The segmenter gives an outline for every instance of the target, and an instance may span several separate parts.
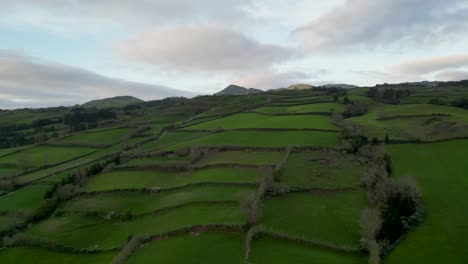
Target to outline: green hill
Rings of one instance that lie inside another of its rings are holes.
[[[94,100],[88,102],[81,105],[83,107],[89,108],[93,107],[98,108],[114,108],[123,107],[128,105],[133,104],[144,102],[143,100],[130,96],[117,96],[115,97],[102,99]]]
[[[22,147],[0,147],[0,263],[197,263],[360,263],[464,263],[468,257],[464,246],[468,243],[466,190],[468,186],[466,155],[468,144],[468,85],[465,81],[430,87],[417,84],[387,85],[368,88],[277,90],[242,95],[200,96],[191,99],[174,98],[138,103],[137,107],[107,106],[118,101],[142,101],[132,97],[106,99],[92,102],[98,109],[63,108],[5,111],[0,112],[0,136]],[[29,141],[20,141],[21,136],[34,138]],[[239,89],[231,86],[228,92]]]

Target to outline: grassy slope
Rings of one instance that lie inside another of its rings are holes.
[[[0,211],[15,211],[32,210],[37,208],[41,205],[44,195],[47,190],[51,189],[51,185],[47,184],[32,184],[34,185],[29,185],[23,188],[2,197],[0,197]]]
[[[343,104],[333,103],[320,103],[316,104],[310,104],[294,106],[276,107],[264,107],[253,110],[261,113],[274,114],[290,114],[297,113],[320,112],[343,112],[345,108]]]
[[[251,255],[249,263],[254,264],[281,264],[285,263],[304,264],[308,263],[339,264],[361,264],[366,263],[365,257],[358,254],[352,254],[340,253],[316,247],[312,247],[306,246],[292,242],[284,241],[283,241],[265,237],[253,240],[252,244]]]
[[[228,163],[247,164],[261,165],[268,164],[275,165],[281,160],[284,155],[284,152],[263,152],[241,151],[226,151],[222,152],[218,152],[212,153],[196,164],[199,165],[222,164]]]
[[[467,175],[468,167],[466,152],[468,148],[468,140],[458,140],[439,143],[412,145],[393,145],[388,147],[391,153],[394,167],[394,175],[398,177],[411,177],[415,179],[421,191],[426,209],[426,216],[423,224],[410,232],[407,236],[389,257],[388,263],[465,263],[468,258],[466,247],[468,243],[468,230],[467,226],[468,212],[468,202],[465,198],[468,185],[468,179]]]
[[[366,199],[363,191],[352,191],[350,192],[345,192],[322,194],[300,193],[266,199],[263,214],[263,224],[268,228],[274,231],[308,239],[321,241],[325,243],[341,246],[358,247],[360,238],[358,223],[359,215],[361,210],[366,204]]]
[[[135,254],[130,257],[127,263],[131,264],[136,263],[185,263],[189,264],[202,263],[234,263],[238,264],[243,263],[244,253],[243,237],[239,234],[221,233],[203,233],[198,236],[185,235],[151,243],[137,250]]]
[[[0,263],[5,264],[30,263],[41,264],[61,264],[65,263],[70,264],[80,264],[84,263],[103,264],[107,264],[112,262],[112,260],[117,253],[116,252],[112,252],[89,254],[78,254],[58,252],[40,248],[26,247],[19,247],[3,250],[5,251],[0,251]]]
[[[302,131],[289,131],[285,132],[271,131],[224,131],[226,132],[211,134],[207,136],[179,143],[171,146],[166,150],[172,150],[193,145],[203,145],[218,146],[229,145],[240,146],[263,147],[284,147],[290,145],[322,146],[327,147],[334,147],[338,145],[338,133],[330,132]]]
[[[72,247],[81,248],[87,248],[91,246],[96,246],[99,248],[112,248],[122,246],[127,240],[128,236],[132,234],[137,235],[145,234],[148,235],[153,235],[193,225],[206,224],[243,224],[244,220],[238,205],[229,205],[219,204],[217,205],[197,205],[164,212],[159,214],[142,216],[128,221],[108,221],[101,219],[79,215],[72,216],[54,217],[50,218],[45,221],[32,226],[25,232],[36,237],[47,239]]]
[[[249,128],[298,128],[321,129],[337,129],[336,126],[331,123],[330,118],[326,116],[314,115],[281,116],[268,116],[252,113],[242,113],[223,118],[209,121],[189,127],[190,129],[209,130],[213,130],[220,127],[226,129]]]
[[[191,172],[183,172],[179,173],[148,170],[118,170],[107,173],[101,174],[91,179],[85,187],[85,191],[97,191],[117,189],[138,188],[166,188],[201,182],[241,183],[250,182],[257,182],[262,175],[256,169],[234,168],[207,168],[209,169],[198,170]]]
[[[281,174],[281,181],[291,186],[299,187],[322,188],[328,189],[339,188],[354,187],[358,186],[362,175],[366,172],[366,167],[353,158],[353,156],[340,153],[330,152],[312,151],[314,152],[292,153]]]
[[[91,211],[110,212],[116,212],[125,213],[126,210],[130,210],[134,214],[140,214],[155,211],[162,208],[179,205],[185,203],[203,201],[217,201],[242,200],[254,191],[253,187],[210,186],[201,186],[187,188],[175,191],[158,193],[103,193],[98,195],[77,197],[69,201],[61,206],[60,210],[63,211],[87,212]]]
[[[120,129],[114,129],[106,131],[98,132],[82,132],[66,138],[62,140],[58,141],[58,143],[62,142],[63,143],[70,143],[93,144],[113,144],[119,142],[122,138],[130,133],[134,129],[130,128],[122,128]]]

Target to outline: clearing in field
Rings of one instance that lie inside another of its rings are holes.
[[[98,191],[122,189],[136,189],[143,188],[152,189],[169,188],[191,184],[212,182],[221,183],[254,183],[259,181],[262,175],[260,170],[249,168],[239,168],[224,167],[220,168],[209,168],[184,172],[173,172],[153,170],[130,170],[122,169],[116,170],[106,173],[100,174],[90,180],[83,190],[88,191]]]
[[[191,235],[182,235],[165,239],[150,243],[139,249],[129,258],[127,263],[179,263],[229,263],[236,264],[243,263],[244,257],[244,239],[242,235],[233,233],[218,233],[206,232],[201,234]]]
[[[466,248],[468,241],[468,230],[467,226],[468,212],[468,201],[465,196],[468,188],[468,179],[467,175],[468,167],[466,152],[468,148],[468,140],[455,140],[441,143],[393,145],[387,147],[391,154],[395,177],[402,179],[409,176],[415,181],[420,190],[426,210],[424,222],[409,233],[390,255],[387,262],[391,264],[420,263],[462,263],[468,259],[468,252]]]
[[[356,191],[332,192],[298,193],[269,198],[265,200],[262,222],[265,227],[269,230],[285,234],[294,237],[298,237],[320,242],[329,245],[348,248],[360,248],[360,237],[358,223],[361,210],[366,206],[366,198],[364,193],[358,189]]]

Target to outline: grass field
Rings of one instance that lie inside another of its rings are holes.
[[[3,179],[20,174],[23,171],[16,167],[11,166],[13,167],[0,167],[0,179]]]
[[[338,139],[339,133],[331,132],[305,131],[228,131],[220,133],[210,134],[204,137],[199,138],[179,143],[166,148],[166,150],[174,150],[192,145],[224,146],[228,145],[237,146],[264,147],[284,147],[290,145],[320,146],[327,147],[334,147],[338,145]]]
[[[142,152],[154,150],[161,148],[165,146],[169,146],[183,141],[186,141],[209,135],[209,133],[203,132],[181,132],[171,131],[164,135],[158,139],[145,144],[141,146],[134,150],[134,152]]]
[[[202,159],[197,165],[203,165],[224,164],[231,163],[242,164],[265,165],[275,165],[282,159],[285,154],[284,152],[258,151],[224,151],[218,152],[211,153],[207,156]]]
[[[173,157],[157,156],[153,156],[151,157],[139,158],[133,159],[124,164],[124,166],[143,166],[160,165],[164,164],[167,165],[171,165],[182,164],[190,162],[189,158],[184,156],[180,157],[179,156]]]
[[[316,247],[303,245],[293,242],[279,240],[266,237],[262,237],[253,240],[251,249],[251,253],[249,263],[254,264],[281,264],[285,263],[304,264],[308,263],[333,264],[362,264],[367,263],[365,255],[346,253],[341,253]]]
[[[315,104],[309,104],[293,106],[275,107],[264,107],[253,110],[257,112],[269,114],[292,114],[299,113],[322,112],[333,112],[340,113],[344,111],[345,107],[343,104],[335,103],[319,103]]]
[[[131,133],[135,129],[131,128],[122,128],[118,129],[114,129],[100,132],[82,132],[63,139],[56,143],[63,143],[68,144],[66,143],[80,144],[101,145],[114,144],[120,142],[123,138]]]
[[[111,252],[87,254],[66,253],[39,248],[31,247],[17,247],[0,251],[0,263],[5,264],[31,263],[42,264],[61,264],[65,263],[70,264],[80,264],[84,263],[103,264],[111,263],[117,252]]]
[[[227,186],[198,186],[196,187],[190,187],[175,191],[156,193],[105,193],[89,196],[80,196],[73,199],[62,205],[59,210],[62,211],[85,212],[113,212],[124,213],[129,210],[136,215],[150,212],[169,207],[191,202],[208,201],[241,201],[254,192],[255,188],[251,187]]]
[[[279,101],[284,102],[300,102],[314,100],[329,100],[332,98],[329,96],[322,96],[316,95],[314,96],[305,96],[289,98],[283,98],[279,99]]]
[[[142,216],[128,221],[112,221],[79,215],[56,217],[52,217],[29,228],[26,233],[37,237],[54,241],[67,246],[78,248],[87,248],[92,247],[101,248],[110,248],[119,247],[123,245],[131,234],[136,235],[153,235],[194,225],[225,224],[239,225],[244,223],[244,218],[238,205],[217,204],[215,205],[196,205],[163,212],[158,214]]]
[[[206,168],[208,169],[197,170],[190,172],[168,172],[152,170],[124,170],[126,169],[112,171],[108,173],[101,174],[89,180],[88,184],[83,188],[87,191],[98,191],[118,189],[141,188],[167,188],[202,182],[238,183],[253,182],[257,182],[262,175],[256,169],[244,168]]]
[[[370,110],[368,114],[361,116],[348,119],[346,123],[357,125],[361,127],[361,131],[370,137],[374,137],[382,139],[388,134],[391,139],[406,140],[410,139],[413,140],[417,139],[429,141],[457,137],[461,137],[468,136],[468,111],[461,109],[452,107],[433,105],[418,104],[398,105],[384,105],[376,104]],[[430,117],[434,114],[445,114],[451,116],[444,116]],[[411,117],[411,115],[428,115],[425,117]]]
[[[37,146],[20,152],[0,158],[0,164],[8,164],[17,166],[20,159],[26,160],[33,167],[39,167],[49,165],[54,165],[60,163],[85,155],[92,153],[95,150],[91,148],[81,147],[70,147],[48,146]]]
[[[310,194],[312,193],[300,193],[266,199],[265,201],[262,222],[266,228],[276,232],[280,232],[292,236],[300,237],[338,246],[353,247],[359,247],[360,243],[360,237],[358,223],[361,210],[366,206],[366,198],[364,192],[360,191],[349,191],[347,192],[325,193]]]
[[[289,158],[281,173],[280,181],[290,186],[299,187],[321,188],[328,189],[354,187],[359,185],[361,177],[366,172],[367,167],[356,160],[353,156],[340,153],[341,152],[321,151],[309,151],[311,152],[292,153]]]
[[[19,212],[24,211],[31,211],[37,208],[41,205],[44,195],[47,190],[52,189],[50,184],[39,183],[41,184],[33,184],[1,197],[0,198],[0,212],[11,211]]]
[[[189,127],[190,129],[201,130],[214,130],[221,127],[224,129],[237,129],[244,128],[242,129],[253,128],[296,128],[319,129],[337,130],[336,126],[332,124],[330,118],[326,116],[316,115],[279,116],[267,116],[254,113],[241,113],[238,114],[202,123]]]
[[[187,235],[183,235],[151,243],[150,243],[139,249],[128,259],[128,264],[137,263],[185,263],[189,264],[204,263],[227,263],[238,264],[243,263],[244,257],[244,253],[243,236],[239,234],[227,233],[215,233],[207,232],[197,236]]]
[[[468,228],[466,219],[468,219],[468,202],[466,198],[466,191],[468,187],[468,179],[467,175],[468,167],[466,152],[468,148],[468,140],[458,140],[438,143],[411,145],[394,145],[387,147],[391,154],[394,167],[394,175],[399,178],[410,177],[415,180],[420,189],[426,210],[425,220],[420,226],[410,232],[407,236],[395,249],[388,259],[388,264],[399,263],[445,263],[449,264],[456,263],[465,263],[468,258],[466,247],[468,243]]]

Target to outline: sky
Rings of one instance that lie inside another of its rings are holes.
[[[69,0],[0,0],[0,109],[69,105],[80,104],[90,100],[121,95],[130,95],[146,100],[158,99],[171,96],[191,96],[216,93],[231,83],[265,90],[284,87],[297,83],[320,85],[332,83],[344,83],[365,86],[388,82],[393,83],[429,80],[468,80],[468,0],[463,0],[270,0]]]

